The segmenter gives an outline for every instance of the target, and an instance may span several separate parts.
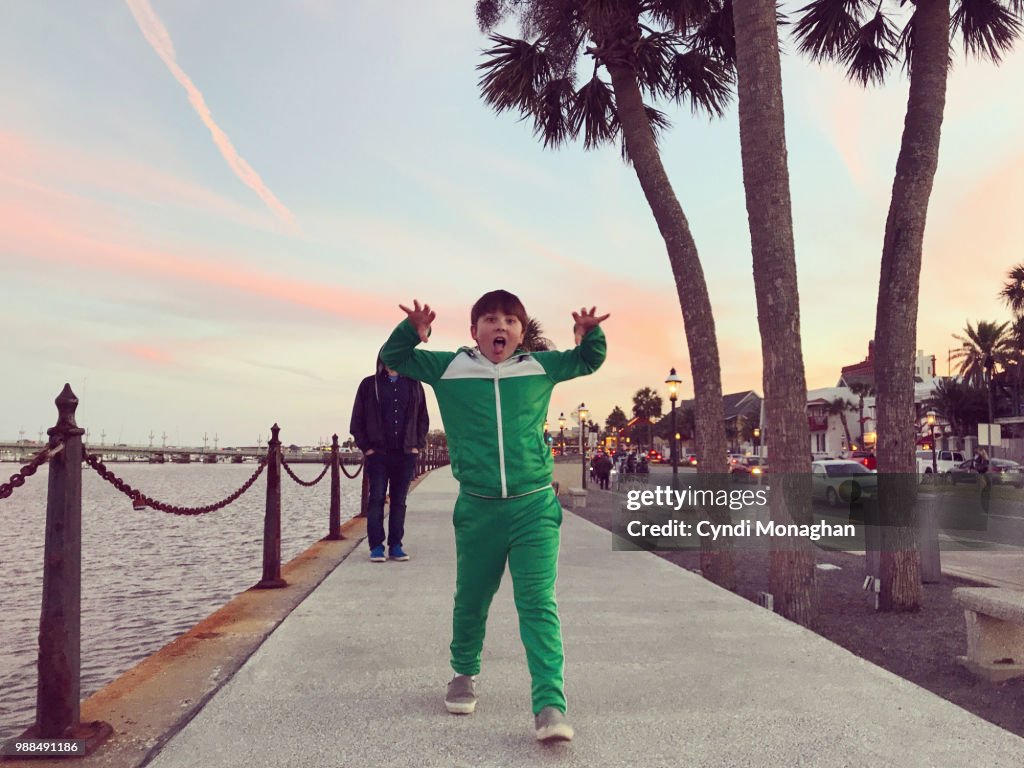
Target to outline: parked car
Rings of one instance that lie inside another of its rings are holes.
[[[843,504],[852,504],[877,495],[877,474],[857,461],[842,459],[815,460],[811,465],[812,477],[812,498],[824,501],[835,508]]]
[[[849,459],[860,463],[870,470],[877,470],[877,459],[873,451],[857,450],[852,452],[846,457]]]
[[[1012,485],[1017,488],[1024,488],[1024,470],[1018,462],[1005,459],[994,458],[989,460],[989,472],[993,484]],[[972,459],[961,463],[948,472],[948,477],[953,484],[964,483],[977,484],[977,472],[974,467],[974,460]]]
[[[661,452],[657,450],[652,448],[647,452],[647,456],[649,463],[665,463],[665,460]]]
[[[756,482],[767,470],[767,462],[763,457],[749,456],[741,459],[730,466],[730,474],[734,480],[743,481]]]
[[[684,463],[690,466],[696,467],[698,462],[697,463],[697,458],[696,454],[688,454],[685,458]]]

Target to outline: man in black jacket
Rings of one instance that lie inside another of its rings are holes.
[[[376,374],[363,379],[358,389],[353,408],[350,431],[365,458],[365,469],[369,482],[367,526],[371,562],[385,562],[383,513],[385,497],[390,493],[390,508],[387,541],[389,558],[404,562],[410,558],[403,549],[406,498],[415,467],[416,455],[424,447],[429,424],[422,384],[385,367],[378,357]]]

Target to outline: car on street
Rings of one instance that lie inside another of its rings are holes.
[[[857,461],[845,459],[814,460],[811,465],[812,481],[812,498],[825,502],[834,507],[852,504],[877,495],[878,475]]]
[[[687,465],[696,467],[698,462],[696,454],[689,454],[684,458],[684,463]]]
[[[989,462],[989,472],[993,484],[1012,485],[1018,489],[1024,487],[1024,470],[1018,462],[999,458],[991,458]],[[953,485],[961,483],[976,484],[978,474],[974,466],[974,460],[972,459],[959,464],[949,471],[948,476]]]
[[[846,458],[860,463],[870,470],[877,470],[877,460],[873,451],[855,450],[850,453]]]
[[[733,479],[742,482],[755,482],[767,472],[767,462],[764,458],[755,456],[747,456],[741,458],[735,463],[731,465],[729,472]]]
[[[665,460],[661,452],[657,450],[652,448],[647,453],[647,458],[649,463],[665,463]]]

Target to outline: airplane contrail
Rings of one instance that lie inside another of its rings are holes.
[[[135,18],[145,38],[186,92],[189,100],[202,121],[210,131],[214,142],[229,166],[243,183],[252,189],[274,213],[292,227],[296,227],[295,217],[265,184],[259,175],[237,151],[224,131],[217,125],[201,92],[177,63],[173,43],[166,28],[152,8],[148,0],[125,0]]]

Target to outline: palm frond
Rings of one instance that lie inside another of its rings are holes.
[[[866,86],[873,81],[877,85],[881,85],[889,69],[896,59],[895,49],[898,45],[899,39],[894,26],[880,9],[874,17],[861,26],[844,47],[840,55],[841,60],[847,64],[847,74],[850,79],[855,80]]]
[[[557,78],[547,82],[540,91],[535,100],[531,111],[534,118],[534,135],[542,138],[545,148],[557,148],[574,134],[571,129],[570,113],[575,97],[572,81],[567,78]]]
[[[691,50],[685,53],[677,54],[672,59],[669,70],[671,90],[669,94],[678,104],[688,98],[693,112],[701,110],[715,116],[722,116],[732,97],[735,80],[734,70],[728,65],[697,50]]]
[[[524,114],[530,112],[538,91],[550,77],[550,67],[543,47],[539,44],[534,44],[492,33],[489,37],[495,46],[484,51],[485,61],[476,67],[486,73],[478,81],[485,102],[499,113],[515,108]]]
[[[647,10],[653,20],[666,29],[679,34],[690,32],[696,29],[708,15],[720,8],[719,0],[650,0],[647,4]]]
[[[634,66],[638,83],[642,91],[651,95],[658,96],[665,93],[668,85],[666,76],[671,58],[675,55],[675,46],[683,42],[679,36],[670,33],[652,32],[641,37],[634,50]]]
[[[477,0],[475,10],[478,27],[482,32],[488,33],[506,17],[512,4],[510,0]]]
[[[860,8],[864,0],[812,0],[814,1],[798,10],[799,18],[794,27],[794,34],[798,41],[798,49],[816,62],[841,59],[845,49],[858,33]]]
[[[1007,275],[1008,280],[1004,285],[999,294],[1015,315],[1019,316],[1024,315],[1024,262],[1013,267]]]
[[[585,149],[593,149],[614,139],[618,130],[613,93],[609,85],[600,79],[596,74],[577,91],[569,115],[571,132],[576,137],[582,130]]]
[[[1014,13],[997,0],[959,0],[959,5],[951,18],[951,27],[954,34],[959,31],[963,37],[965,53],[988,59],[997,64],[1001,61],[1004,53],[1012,49],[1014,42],[1021,34],[1021,22]]]
[[[724,0],[720,8],[708,14],[704,21],[688,39],[689,46],[734,68],[736,62],[735,35],[732,13],[732,0]]]

